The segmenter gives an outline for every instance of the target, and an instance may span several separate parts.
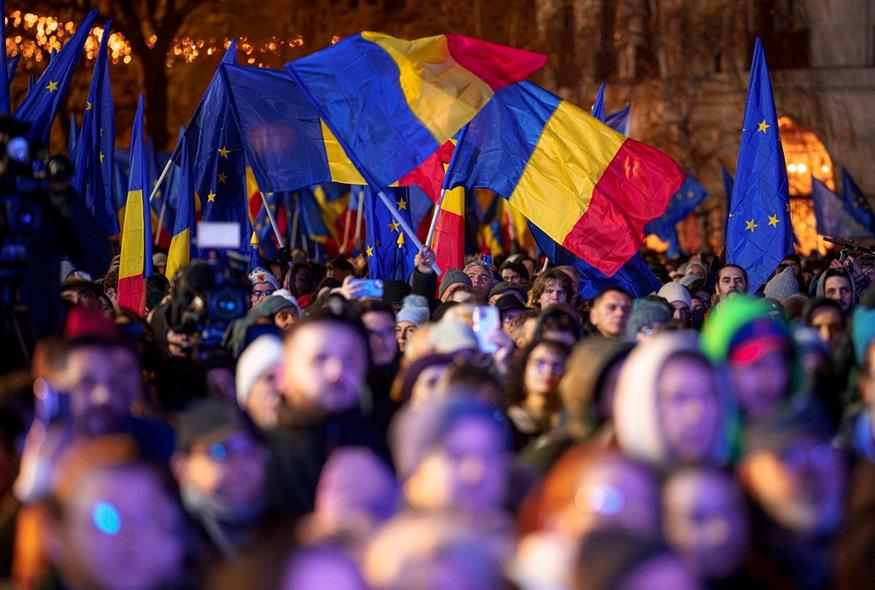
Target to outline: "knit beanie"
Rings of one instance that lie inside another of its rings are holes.
[[[248,276],[252,286],[262,283],[269,283],[275,291],[280,288],[278,280],[267,270],[261,267],[257,267],[252,270]]]
[[[690,309],[692,304],[689,290],[678,282],[671,282],[667,283],[660,288],[657,295],[665,299],[670,304],[680,301],[686,304],[688,309]]]
[[[243,351],[238,360],[236,370],[236,386],[238,403],[241,407],[245,407],[250,392],[257,379],[266,371],[282,363],[283,346],[280,338],[273,335],[262,335],[257,338]]]
[[[634,304],[626,326],[626,339],[630,341],[634,341],[637,333],[643,327],[649,324],[658,323],[667,323],[671,321],[673,316],[673,310],[667,303],[647,298],[635,300]]]
[[[472,287],[472,283],[470,279],[462,270],[456,269],[450,269],[442,276],[439,286],[439,297],[442,299],[445,293],[450,286],[459,283],[463,284],[468,287]]]
[[[489,293],[488,297],[490,298],[496,295],[515,295],[520,301],[524,302],[527,300],[528,294],[525,288],[518,284],[505,281],[502,281],[493,286]]]
[[[766,284],[764,290],[764,296],[782,302],[791,296],[799,293],[799,285],[792,267],[788,266],[781,272],[772,277]]]
[[[429,320],[430,312],[427,300],[422,295],[408,295],[403,299],[403,304],[396,317],[396,323],[405,322],[409,322],[418,326],[425,323]]]

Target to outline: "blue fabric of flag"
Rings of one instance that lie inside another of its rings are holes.
[[[415,266],[413,261],[417,251],[415,245],[409,240],[382,201],[366,187],[365,202],[366,245],[365,251],[369,272],[369,278],[387,280],[408,280],[412,274]],[[410,222],[409,199],[406,188],[392,188],[384,190],[398,212]]]
[[[611,113],[605,116],[604,122],[607,126],[628,137],[630,133],[631,117],[631,105],[627,105],[622,109],[613,113]]]
[[[489,188],[507,199],[514,191],[547,122],[560,103],[560,98],[529,82],[521,82],[502,88],[466,127],[464,138],[457,147],[454,156],[455,161],[447,175],[444,186],[451,188],[461,185],[471,188]]]
[[[232,100],[240,128],[244,136],[250,164],[260,189],[269,192],[289,191],[330,181],[331,177],[325,152],[320,118],[298,85],[283,73],[263,69],[224,64],[219,67],[225,82],[225,89]]]
[[[665,211],[661,217],[645,225],[645,231],[656,235],[667,242],[669,234],[676,233],[676,225],[694,211],[697,206],[707,198],[709,192],[693,177],[688,175],[680,188],[672,197]]]
[[[859,223],[846,208],[841,196],[834,193],[821,181],[812,177],[812,196],[817,229],[817,234],[848,239],[861,238],[875,238],[875,234]]]
[[[761,42],[758,38],[755,45],[734,186],[732,195],[730,217],[727,226],[727,262],[738,265],[746,270],[749,281],[748,290],[753,293],[765,282],[784,257],[793,251],[793,235],[790,213],[787,173],[779,133],[777,115],[765,57]]]
[[[115,163],[115,113],[110,81],[108,54],[108,40],[110,36],[111,21],[107,21],[103,31],[86,103],[74,161],[74,173],[72,185],[83,197],[89,211],[107,236],[119,234],[119,228],[116,203],[113,193],[127,195],[127,173],[122,180],[123,184],[116,188],[113,183]]]
[[[621,287],[637,298],[646,296],[659,290],[661,283],[647,265],[640,253],[636,253],[617,273],[609,277],[570,252],[554,241],[529,221],[528,226],[541,252],[555,265],[571,265],[576,269],[581,278],[579,290],[580,297],[585,300],[592,299],[605,289],[609,287]]]
[[[600,121],[605,122],[605,107],[604,103],[605,99],[605,83],[602,83],[599,88],[597,95],[592,107],[591,112],[592,116]]]
[[[434,136],[412,112],[399,84],[399,67],[383,48],[357,34],[345,38],[332,47],[290,62],[285,68],[308,89],[310,104],[318,104],[328,124],[339,138],[345,140],[351,154],[379,186],[387,187],[414,169],[440,147]]]
[[[862,191],[850,175],[846,168],[842,168],[842,175],[843,199],[847,209],[854,219],[865,228],[871,231],[875,231],[875,214]]]
[[[65,100],[70,81],[76,69],[84,46],[99,11],[93,9],[87,15],[74,34],[48,66],[14,113],[14,118],[30,124],[28,140],[48,146],[52,123],[60,106]]]

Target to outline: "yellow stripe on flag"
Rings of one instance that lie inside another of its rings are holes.
[[[439,145],[447,141],[453,133],[471,120],[476,114],[493,96],[493,89],[476,75],[456,62],[449,53],[446,36],[440,35],[410,41],[372,32],[361,32],[362,38],[374,43],[384,50],[398,66],[401,88],[410,109],[432,134]]]
[[[168,280],[172,278],[180,269],[185,267],[190,262],[190,228],[187,228],[172,237],[167,257],[166,274]]]
[[[521,213],[560,245],[590,205],[594,188],[625,140],[624,136],[606,126],[567,101],[562,101],[547,122],[518,183],[509,200]],[[579,148],[586,145],[586,153]]]
[[[119,279],[143,274],[145,269],[145,240],[151,238],[144,235],[143,202],[144,195],[142,190],[135,190],[128,193],[125,211],[121,245],[121,254],[119,272]]]
[[[342,146],[323,120],[320,119],[323,141],[328,163],[328,167],[331,175],[331,179],[335,182],[346,184],[365,185],[366,183],[364,179],[348,157]]]

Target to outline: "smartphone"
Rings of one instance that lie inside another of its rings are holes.
[[[474,309],[473,316],[473,328],[478,340],[480,350],[485,353],[493,353],[498,349],[498,345],[490,340],[491,336],[499,330],[501,330],[501,323],[499,310],[494,306],[479,306]]]
[[[198,248],[223,250],[230,249],[239,249],[240,245],[240,224],[237,222],[206,222],[202,221],[197,224],[197,238],[196,240]]]
[[[362,285],[359,289],[359,298],[367,298],[382,299],[384,292],[383,281],[378,279],[351,279],[350,281],[351,285]]]
[[[482,262],[491,267],[493,266],[493,256],[490,254],[482,254],[481,257]]]

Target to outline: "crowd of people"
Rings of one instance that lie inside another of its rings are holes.
[[[420,251],[410,281],[384,281],[381,298],[372,296],[363,257],[314,262],[301,250],[252,270],[244,283],[249,308],[225,324],[212,316],[214,291],[198,291],[198,280],[218,272],[219,262],[195,261],[167,281],[165,254],[155,254],[143,318],[117,307],[118,261],[101,277],[70,271],[57,295],[67,307],[64,329],[37,342],[28,370],[4,377],[0,416],[0,576],[25,588],[113,589],[192,588],[552,590],[556,589],[871,588],[875,570],[875,259],[787,256],[763,287],[753,292],[743,269],[706,254],[670,261],[647,252],[648,263],[663,284],[657,292],[637,298],[619,286],[608,286],[590,301],[580,299],[580,278],[572,266],[555,267],[524,254],[470,258],[465,267],[435,275],[431,250]]]

